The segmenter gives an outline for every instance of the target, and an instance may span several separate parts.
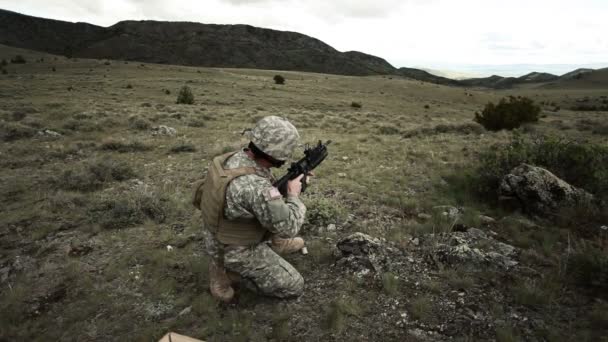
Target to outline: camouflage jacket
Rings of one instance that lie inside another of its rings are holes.
[[[288,197],[284,199],[272,185],[274,178],[270,170],[259,166],[256,162],[249,158],[244,151],[240,151],[226,161],[224,167],[229,169],[243,167],[254,167],[259,171],[255,174],[242,176],[235,179],[229,184],[226,193],[226,203],[224,211],[225,217],[230,220],[240,218],[256,218],[269,232],[285,237],[293,237],[298,233],[303,223],[306,210],[305,206],[298,197]]]

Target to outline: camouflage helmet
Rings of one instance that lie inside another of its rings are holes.
[[[282,161],[289,159],[298,143],[299,138],[299,134],[297,130],[287,119],[276,116],[268,116],[258,121],[256,125],[250,133],[252,143],[260,150],[274,158]]]

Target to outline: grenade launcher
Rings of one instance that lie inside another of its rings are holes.
[[[305,174],[301,181],[302,183],[302,192],[304,192],[307,186],[307,174],[321,164],[328,155],[327,146],[331,143],[331,139],[324,144],[319,140],[318,144],[315,147],[305,146],[304,157],[295,163],[292,163],[288,170],[287,174],[282,177],[273,184],[285,198],[287,195],[287,182],[296,178],[302,174]]]

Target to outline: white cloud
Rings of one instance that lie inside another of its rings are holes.
[[[16,1],[0,0],[0,7],[32,15],[72,21],[84,21],[107,26],[126,19],[152,19],[227,24],[243,23],[258,26],[299,32],[319,39],[342,51],[357,50],[383,57],[396,66],[424,65],[433,68],[444,68],[462,65],[485,64],[571,64],[608,63],[608,8],[608,3],[603,0],[510,0],[462,0],[458,1],[438,0],[335,0],[331,1],[323,0],[173,0],[169,2],[160,0],[60,1],[23,0]]]

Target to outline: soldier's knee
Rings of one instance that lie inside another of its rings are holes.
[[[288,277],[283,278],[277,290],[274,294],[276,297],[283,298],[298,297],[303,293],[304,287],[304,280],[299,272],[294,272]]]

